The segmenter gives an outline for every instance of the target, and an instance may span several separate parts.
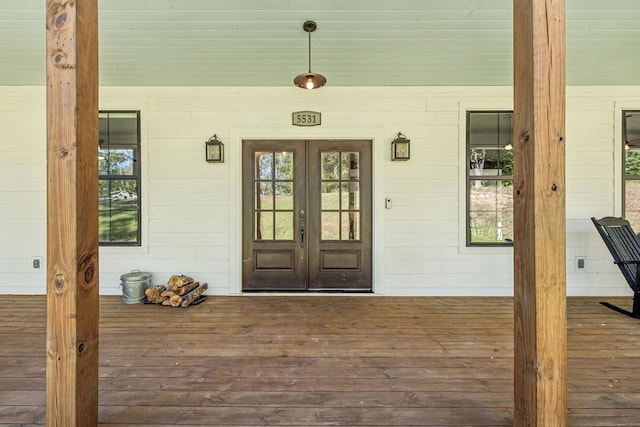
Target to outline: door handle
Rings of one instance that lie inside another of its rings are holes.
[[[300,244],[301,248],[304,248],[305,228],[305,213],[304,209],[300,209],[299,211],[300,227]]]

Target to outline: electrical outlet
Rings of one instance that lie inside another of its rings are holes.
[[[33,257],[32,260],[32,265],[33,269],[41,269],[42,267],[42,257]]]
[[[579,256],[575,257],[575,266],[576,270],[584,270],[586,266],[586,257],[582,256]]]

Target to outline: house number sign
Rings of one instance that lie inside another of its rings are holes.
[[[292,125],[299,126],[316,126],[321,125],[321,112],[305,111],[301,111],[297,112],[292,112]]]

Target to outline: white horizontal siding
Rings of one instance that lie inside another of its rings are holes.
[[[44,88],[7,88],[0,91],[0,292],[14,294],[34,294],[43,293],[46,279],[46,261],[38,271],[32,268],[32,257],[39,257],[45,260],[46,256],[46,119]]]
[[[143,159],[143,246],[139,248],[102,247],[100,251],[100,284],[102,294],[120,294],[119,276],[134,269],[151,272],[155,283],[163,283],[173,274],[187,274],[209,284],[212,295],[238,292],[240,255],[239,202],[241,138],[365,138],[374,139],[374,236],[376,292],[391,295],[512,295],[513,283],[512,249],[465,248],[461,227],[465,186],[463,164],[465,142],[461,134],[465,114],[460,108],[496,109],[511,105],[511,88],[496,87],[328,88],[312,92],[295,89],[193,88],[101,88],[101,109],[142,109]],[[640,88],[573,87],[567,89],[567,274],[569,295],[629,295],[629,290],[588,218],[612,215],[616,210],[616,189],[619,183],[614,163],[616,146],[616,102],[640,104]],[[15,283],[21,282],[20,293],[44,293],[45,270],[32,270],[32,256],[46,257],[46,134],[44,88],[24,87],[0,87],[0,270],[0,293],[16,293]],[[204,141],[215,133],[225,142],[225,164],[204,163]],[[412,141],[410,162],[390,162],[390,142],[400,131]],[[323,125],[313,128],[292,127],[291,112],[300,110],[322,111]],[[586,257],[586,268],[580,272],[574,268],[575,256]],[[384,209],[384,198],[392,199],[393,208]]]

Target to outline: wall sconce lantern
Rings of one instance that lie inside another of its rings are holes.
[[[215,134],[205,142],[206,154],[206,161],[210,163],[220,163],[224,162],[224,145],[218,138],[216,134]]]
[[[410,140],[406,138],[406,136],[401,133],[399,133],[392,142],[391,145],[391,161],[406,161],[410,159]]]

